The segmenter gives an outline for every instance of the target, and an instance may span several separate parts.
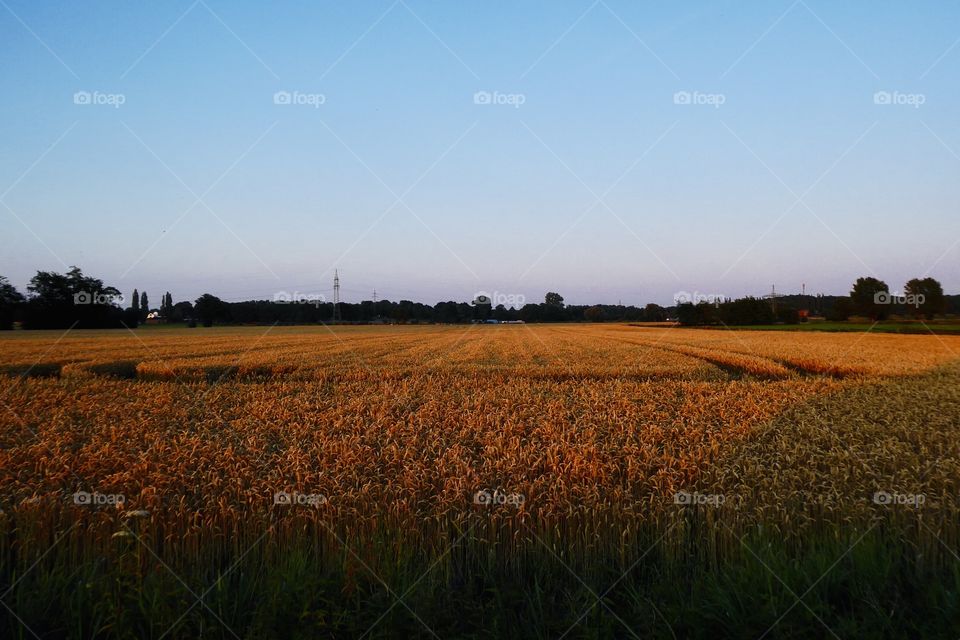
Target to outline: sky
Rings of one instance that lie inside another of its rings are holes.
[[[425,2],[419,0],[235,2],[207,0],[140,3],[0,0],[0,272],[23,291],[36,270],[64,271],[72,264],[128,294],[136,287],[158,302],[166,290],[179,302],[210,292],[226,300],[269,299],[282,292],[331,297],[334,268],[340,272],[341,300],[392,299],[469,301],[481,291],[533,302],[556,290],[570,303],[671,304],[678,294],[738,296],[780,292],[844,294],[859,276],[874,275],[898,291],[909,277],[934,276],[949,293],[960,293],[960,5],[954,2],[833,2],[819,1],[638,3],[617,1]]]

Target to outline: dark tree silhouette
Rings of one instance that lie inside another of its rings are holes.
[[[643,314],[643,320],[650,322],[661,322],[667,319],[667,315],[666,310],[662,307],[653,303],[649,303],[644,307]]]
[[[181,301],[172,306],[169,321],[174,322],[182,322],[190,320],[194,318],[194,311],[192,303],[188,301]]]
[[[217,297],[210,294],[204,294],[194,302],[194,312],[198,318],[205,327],[210,327],[216,322],[226,323],[230,321],[230,310],[229,305]]]
[[[73,266],[67,274],[38,271],[28,286],[29,298],[24,307],[24,327],[33,329],[75,328],[118,328],[123,326],[123,312],[117,303],[121,300],[119,290],[105,285],[100,279],[84,276],[80,268]]]
[[[850,294],[851,305],[855,313],[866,316],[876,321],[884,320],[889,313],[891,298],[888,285],[884,282],[872,277],[860,277],[854,284]]]
[[[917,304],[911,305],[911,311],[916,314],[921,314],[929,320],[933,319],[935,315],[944,313],[946,306],[946,302],[942,286],[938,281],[931,277],[921,279],[913,278],[904,285],[904,291],[907,296],[915,296],[917,300],[923,300]]]
[[[600,306],[595,305],[587,308],[583,313],[584,319],[588,322],[601,322],[604,320],[605,314],[603,310]]]
[[[0,330],[9,330],[13,328],[13,324],[18,308],[25,302],[25,297],[10,283],[6,277],[0,275]]]
[[[564,298],[560,294],[553,292],[548,292],[545,296],[545,304],[551,306],[563,308],[564,304]]]

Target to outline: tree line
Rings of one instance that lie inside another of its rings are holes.
[[[239,302],[226,302],[207,292],[193,302],[186,301],[174,302],[170,292],[163,294],[159,307],[151,308],[148,292],[135,289],[128,299],[117,288],[106,285],[102,280],[84,275],[80,268],[74,266],[65,274],[40,271],[30,280],[26,295],[22,294],[4,277],[0,275],[0,329],[11,329],[17,321],[25,329],[103,328],[133,328],[155,316],[165,322],[209,326],[216,324],[306,324],[330,322],[334,315],[333,303],[321,300],[258,300]],[[543,303],[524,304],[518,308],[476,300],[472,302],[442,301],[432,305],[407,300],[393,301],[388,300],[339,303],[338,314],[342,322],[437,323],[465,323],[483,321],[566,322],[581,321],[665,321],[672,310],[652,303],[642,307],[618,305],[567,305],[558,293],[548,292]]]
[[[560,294],[548,291],[542,303],[525,303],[516,308],[478,298],[472,302],[444,301],[431,305],[405,300],[396,301],[382,300],[339,304],[338,315],[342,322],[365,323],[461,323],[495,321],[554,322],[659,322],[673,319],[684,325],[796,323],[802,320],[801,309],[831,320],[845,320],[855,314],[880,321],[894,314],[929,318],[948,312],[960,312],[960,296],[945,296],[941,284],[932,278],[912,279],[905,284],[903,294],[891,293],[887,284],[870,276],[856,280],[849,296],[783,296],[773,301],[749,297],[733,300],[681,304],[665,307],[651,303],[641,307],[630,305],[567,305]],[[23,295],[4,277],[0,275],[0,329],[12,329],[17,322],[25,329],[108,328],[132,328],[150,320],[208,326],[216,324],[310,324],[330,322],[334,316],[333,304],[322,300],[287,299],[226,302],[207,292],[194,301],[174,302],[171,294],[165,291],[157,308],[151,308],[148,292],[135,289],[129,299],[99,279],[84,275],[80,268],[74,266],[65,274],[38,270]]]
[[[930,277],[914,278],[904,284],[903,293],[896,293],[883,281],[873,277],[861,277],[854,282],[848,296],[813,296],[801,295],[779,296],[772,300],[749,297],[739,299],[679,304],[676,310],[677,321],[685,325],[748,325],[782,323],[791,324],[806,320],[801,311],[813,316],[820,316],[830,321],[846,321],[855,316],[879,322],[894,316],[931,320],[939,315],[960,312],[960,295],[945,296],[941,283]]]
[[[0,329],[11,329],[16,321],[25,329],[102,328],[136,327],[140,323],[146,321],[151,310],[147,292],[140,293],[135,289],[129,303],[117,288],[106,285],[102,280],[84,275],[81,269],[74,266],[65,274],[53,272],[39,271],[29,282],[26,295],[19,292],[6,277],[0,276]],[[158,314],[170,311],[173,306],[171,293],[167,292],[162,297],[160,308],[155,310]]]

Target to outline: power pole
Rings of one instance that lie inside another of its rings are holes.
[[[335,269],[334,283],[333,306],[333,322],[337,322],[341,320],[339,307],[340,299],[340,286],[339,282],[338,271]]]
[[[375,304],[377,301],[377,294],[375,288],[373,291],[373,303]]]

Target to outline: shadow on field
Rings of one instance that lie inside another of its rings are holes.
[[[906,519],[956,513],[960,487],[960,363],[954,363],[920,375],[859,382],[844,386],[838,391],[814,396],[755,429],[744,438],[728,441],[699,479],[699,489],[737,497],[744,514],[755,514],[757,524],[789,520],[792,524],[785,536],[802,534],[804,523],[826,520],[840,524],[858,518],[865,519],[882,512]],[[886,495],[923,496],[921,504],[909,510],[902,504],[876,504],[875,493],[882,503]],[[958,527],[956,522],[941,535],[956,549]]]
[[[0,366],[0,374],[7,376],[18,378],[44,378],[59,377],[63,363],[32,363],[30,364],[13,364]]]

